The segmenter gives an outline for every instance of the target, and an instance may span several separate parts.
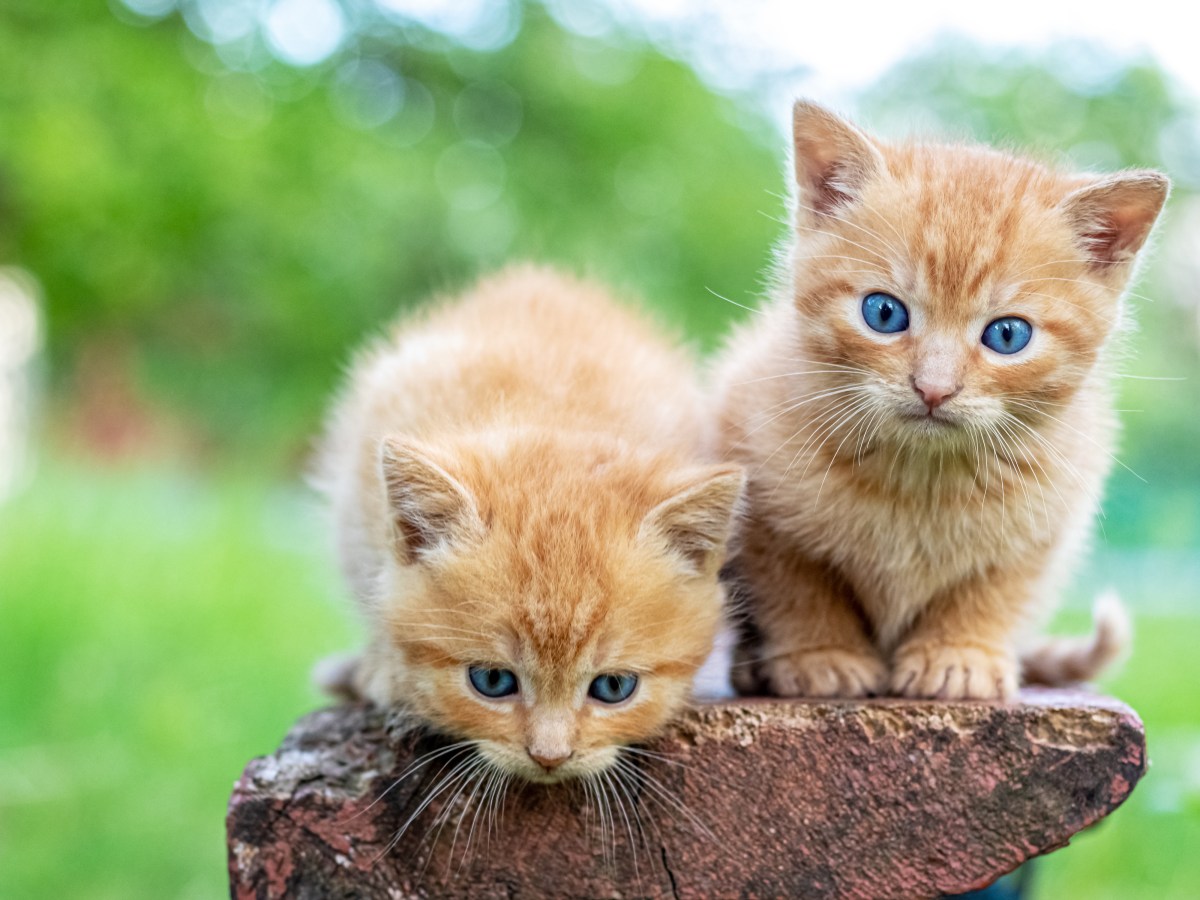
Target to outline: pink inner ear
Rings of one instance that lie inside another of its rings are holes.
[[[1082,230],[1079,234],[1079,239],[1093,263],[1100,266],[1108,266],[1124,261],[1127,254],[1122,252],[1121,229],[1114,224],[1105,227],[1103,222],[1097,222],[1094,227]]]
[[[1157,209],[1149,209],[1140,205],[1129,205],[1109,210],[1097,211],[1090,221],[1080,227],[1078,234],[1080,241],[1096,265],[1109,266],[1130,261],[1143,244],[1157,216]]]
[[[842,166],[835,162],[826,168],[813,186],[812,205],[821,215],[828,215],[841,206],[849,205],[853,199],[852,195],[845,189],[845,180],[842,170]]]
[[[826,216],[852,202],[861,188],[883,165],[878,151],[869,140],[852,126],[823,108],[799,101],[794,108],[794,159],[796,183],[800,189],[801,204],[808,207],[819,216]]]
[[[1094,265],[1104,267],[1130,262],[1143,245],[1160,212],[1168,191],[1168,180],[1156,173],[1131,173],[1113,177],[1075,192],[1065,200],[1065,208],[1079,243]]]

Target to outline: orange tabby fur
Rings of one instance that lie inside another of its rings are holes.
[[[1110,392],[1115,337],[1126,315],[1121,298],[1137,257],[1166,197],[1169,182],[1157,172],[1129,172],[1105,177],[1064,174],[1025,159],[977,146],[879,142],[818,106],[800,102],[795,109],[796,232],[779,294],[732,338],[717,371],[722,453],[747,466],[749,512],[735,569],[762,646],[745,650],[734,681],[747,690],[759,678],[780,695],[855,696],[887,692],[913,697],[1004,698],[1016,692],[1024,632],[1049,610],[1064,575],[1086,538],[1110,461],[1116,427]],[[1118,605],[1098,607],[1099,634],[1086,646],[1047,645],[1026,660],[1028,674],[1044,678],[1089,676],[1118,651],[1124,622]],[[884,335],[865,325],[860,304],[876,290],[902,299],[911,315],[908,330]],[[1010,314],[1033,323],[1033,338],[1024,350],[1005,357],[980,343],[985,325]]]
[[[359,664],[335,676],[378,705],[401,704],[440,731],[474,742],[478,752],[499,769],[536,782],[592,774],[615,761],[619,746],[651,737],[687,700],[693,675],[712,647],[723,598],[717,575],[742,479],[739,467],[699,465],[706,427],[691,360],[634,313],[617,304],[598,288],[533,266],[508,270],[400,325],[392,336],[360,357],[332,418],[320,458],[319,479],[332,504],[344,570],[370,625],[370,642]],[[521,679],[518,695],[490,700],[473,689],[466,674],[469,665],[510,669]],[[638,687],[626,701],[609,706],[587,696],[588,683],[600,673],[637,673]]]

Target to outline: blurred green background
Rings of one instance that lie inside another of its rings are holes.
[[[713,86],[684,61],[688,56],[591,3],[464,3],[474,17],[417,15],[423,4],[361,0],[5,0],[0,10],[0,518],[0,897],[213,897],[225,894],[223,812],[231,786],[248,757],[272,750],[295,717],[322,702],[306,681],[313,660],[356,642],[319,506],[301,482],[310,440],[351,348],[400,310],[514,257],[560,262],[646,298],[706,349],[759,297],[784,214],[784,116],[763,86]],[[1036,897],[1192,897],[1200,893],[1200,661],[1196,589],[1200,581],[1200,319],[1196,301],[1200,127],[1195,100],[1149,60],[1120,60],[1080,42],[1023,52],[947,40],[925,49],[846,102],[884,135],[917,128],[1035,150],[1082,167],[1160,166],[1177,182],[1156,247],[1132,300],[1139,321],[1121,389],[1126,431],[1091,560],[1072,588],[1058,626],[1081,629],[1095,589],[1113,583],[1138,615],[1133,660],[1105,686],[1140,710],[1146,723],[1154,768],[1123,809],[1038,868]]]

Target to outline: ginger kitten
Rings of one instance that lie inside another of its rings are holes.
[[[1025,631],[1049,611],[1064,574],[1086,538],[1111,459],[1116,427],[1111,398],[1115,338],[1126,314],[1121,297],[1169,190],[1168,179],[1153,171],[1133,171],[1104,176],[1064,174],[1027,159],[973,145],[881,142],[814,104],[799,101],[794,108],[795,232],[777,295],[730,342],[716,372],[723,456],[747,466],[748,513],[733,570],[761,644],[743,647],[734,682],[747,691],[761,678],[775,694],[850,697],[887,692],[912,697],[1004,699],[1016,693],[1021,669],[1040,680],[1090,677],[1120,649],[1125,622],[1117,603],[1097,606],[1097,631],[1091,642],[1053,643],[1020,658]]]
[[[706,429],[702,400],[689,356],[598,288],[542,269],[525,266],[490,277],[459,298],[413,317],[359,358],[332,416],[319,459],[318,480],[333,506],[342,567],[369,626],[369,643],[360,661],[332,679],[379,705],[401,705],[438,731],[466,741],[498,773],[540,783],[596,774],[617,761],[620,747],[652,737],[688,699],[692,677],[712,648],[724,597],[717,576],[744,477],[737,466],[700,464]]]

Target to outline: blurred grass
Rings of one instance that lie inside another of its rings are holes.
[[[1118,675],[1102,686],[1134,708],[1145,722],[1151,768],[1127,802],[1110,817],[1074,839],[1070,846],[1040,862],[1034,876],[1034,896],[1041,898],[1194,898],[1200,881],[1200,857],[1194,852],[1200,845],[1200,726],[1193,686],[1200,683],[1200,656],[1194,650],[1200,640],[1200,616],[1183,604],[1171,612],[1137,616],[1133,655]],[[1182,591],[1184,586],[1143,581],[1139,592],[1123,598],[1135,608],[1150,604],[1159,590]],[[1055,627],[1069,632],[1087,628],[1087,617],[1075,612],[1061,615]]]
[[[308,684],[307,670],[320,655],[352,644],[350,621],[335,604],[338,595],[304,498],[297,489],[269,487],[235,476],[201,478],[177,471],[131,469],[98,475],[80,467],[56,465],[42,473],[28,492],[0,512],[0,649],[4,673],[0,687],[0,898],[111,898],[215,897],[225,894],[223,816],[231,786],[249,757],[272,750],[295,717],[321,702]]]
[[[323,702],[308,685],[309,666],[323,654],[353,645],[356,632],[341,598],[319,509],[303,489],[291,483],[269,484],[230,470],[202,475],[150,465],[104,470],[58,461],[47,463],[27,492],[0,509],[0,840],[0,898],[146,898],[223,896],[226,889],[223,814],[232,783],[249,757],[272,750],[297,716]],[[1139,617],[1136,653],[1109,689],[1136,708],[1146,721],[1153,768],[1122,810],[1038,866],[1036,897],[1192,897],[1200,876],[1200,729],[1192,686],[1200,682],[1200,618],[1173,602],[1162,612]],[[1162,609],[1161,595],[1184,597],[1187,586],[1156,583],[1141,579],[1126,599],[1135,607]],[[1086,628],[1086,616],[1072,608],[1057,624],[1069,630]]]

